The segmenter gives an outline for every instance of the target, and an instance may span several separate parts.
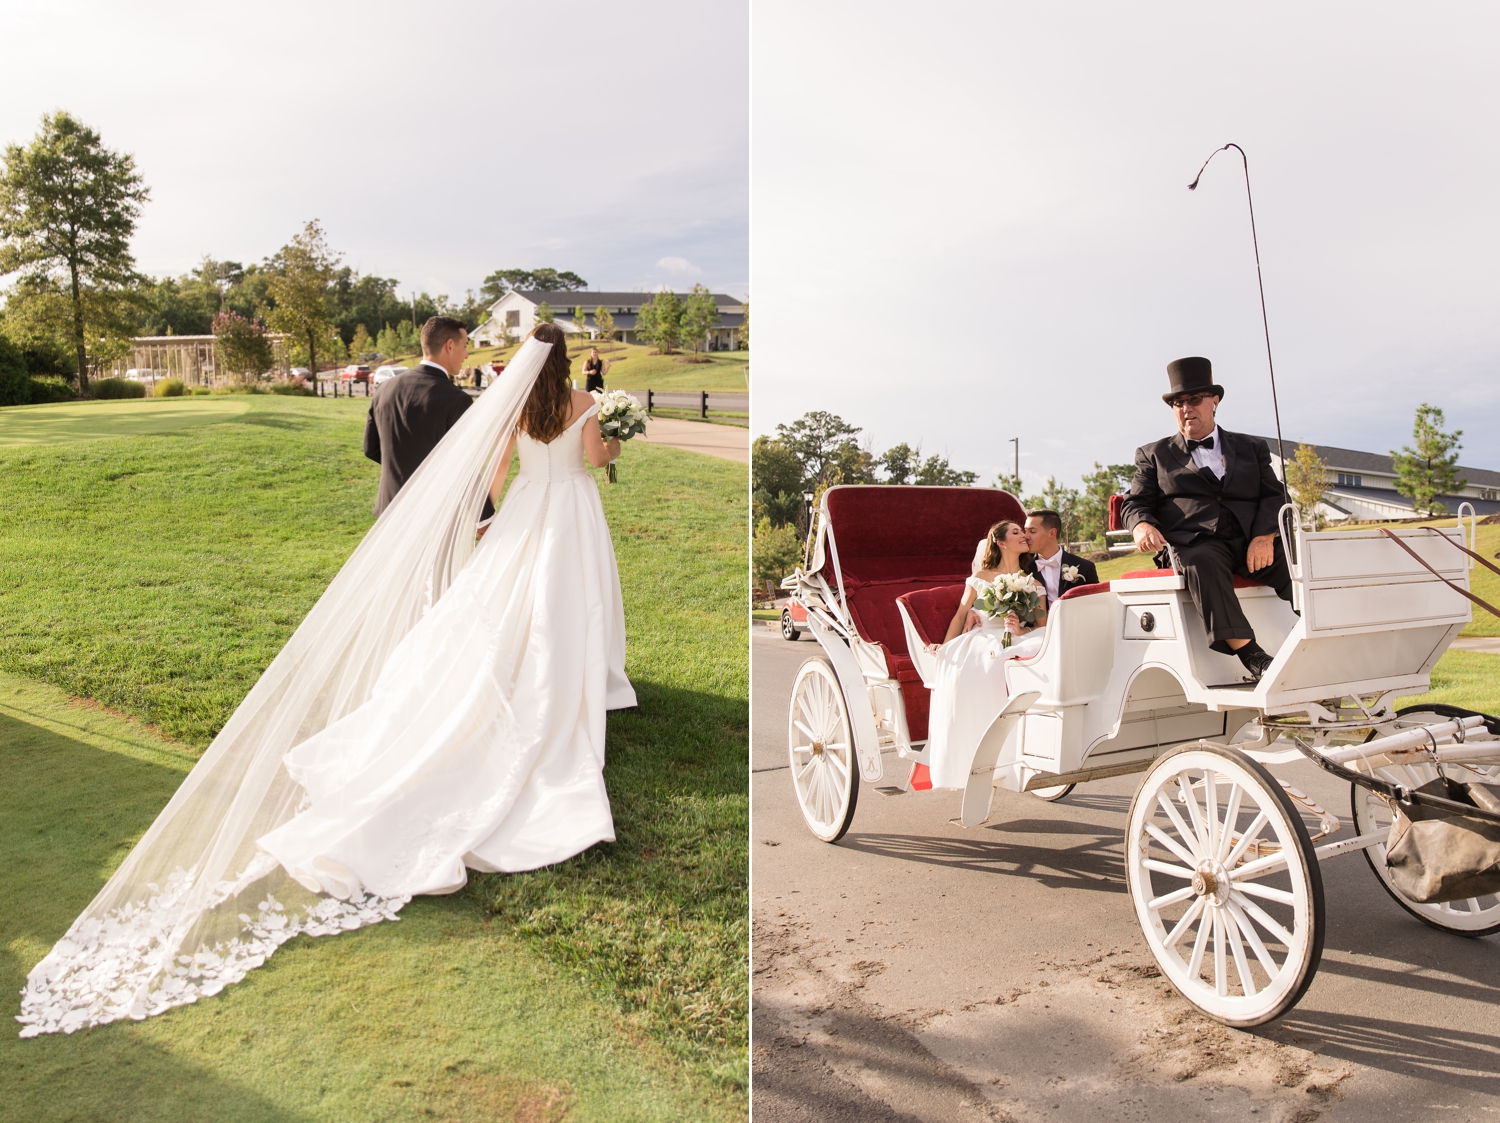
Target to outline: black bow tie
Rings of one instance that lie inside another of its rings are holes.
[[[1195,440],[1189,439],[1186,443],[1188,453],[1190,454],[1195,450],[1200,447],[1211,450],[1214,448],[1214,438],[1212,435],[1201,440]]]

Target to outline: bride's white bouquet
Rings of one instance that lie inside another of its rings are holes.
[[[992,618],[1005,616],[1013,612],[1024,625],[1034,625],[1043,607],[1044,599],[1041,586],[1031,575],[1019,572],[998,574],[975,599],[974,608]],[[1007,630],[1002,637],[1002,646],[1011,646],[1011,635]]]
[[[600,406],[598,416],[601,434],[606,443],[613,438],[623,442],[646,432],[647,412],[638,399],[620,390],[591,392]],[[607,470],[607,477],[610,483],[617,482],[615,460],[610,460]]]

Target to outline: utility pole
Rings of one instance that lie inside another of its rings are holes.
[[[1014,478],[1019,480],[1019,437],[1009,439],[1014,447]]]

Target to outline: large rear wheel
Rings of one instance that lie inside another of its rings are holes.
[[[1364,850],[1365,858],[1380,884],[1398,905],[1417,919],[1434,928],[1464,936],[1479,937],[1500,932],[1500,894],[1491,894],[1459,901],[1432,903],[1418,902],[1404,896],[1392,881],[1386,862],[1386,847],[1382,844]],[[1357,835],[1388,829],[1393,821],[1393,811],[1380,795],[1357,785],[1351,785],[1354,826]],[[1377,768],[1374,773],[1381,779],[1413,789],[1438,777],[1436,765],[1418,763]],[[1478,712],[1445,705],[1429,704],[1402,709],[1397,715],[1410,721],[1436,723],[1473,715]],[[1500,767],[1488,765],[1470,767],[1445,765],[1446,772],[1453,779],[1500,783]]]
[[[795,794],[810,831],[823,842],[835,842],[846,833],[856,809],[859,780],[850,719],[841,688],[828,661],[814,658],[803,664],[794,683],[789,712],[789,764]]]
[[[1127,880],[1146,941],[1166,978],[1195,1006],[1221,1022],[1240,1027],[1260,1025],[1295,1007],[1317,971],[1324,938],[1323,891],[1314,848],[1296,807],[1268,771],[1240,751],[1216,744],[1201,743],[1176,749],[1154,762],[1136,795],[1129,814],[1126,843]]]

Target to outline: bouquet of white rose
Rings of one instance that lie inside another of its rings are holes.
[[[622,391],[592,391],[600,406],[598,416],[601,435],[606,443],[612,439],[618,439],[622,443],[645,432],[648,414],[637,398]],[[617,482],[615,460],[610,460],[607,470],[607,477],[610,483]]]
[[[1030,574],[1018,573],[999,573],[976,598],[973,608],[991,617],[1003,617],[1013,612],[1024,625],[1034,625],[1043,608],[1044,599],[1041,586]],[[1011,635],[1007,630],[1002,637],[1002,646],[1011,646]]]

